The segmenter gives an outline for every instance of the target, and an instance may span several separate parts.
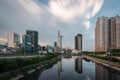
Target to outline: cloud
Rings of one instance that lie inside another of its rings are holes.
[[[90,25],[90,21],[84,21],[83,24],[87,29],[89,28],[91,24]]]
[[[18,0],[19,3],[28,11],[34,15],[37,14],[39,14],[40,7],[35,3],[34,2],[33,0]]]
[[[93,5],[92,14],[91,12],[91,17],[93,17],[98,13],[102,6],[104,2],[104,0],[95,0]]]
[[[102,0],[50,0],[49,3],[48,9],[50,12],[61,20],[65,22],[68,22],[75,19],[79,17],[79,18],[83,18],[85,21],[84,20],[85,25],[84,26],[88,28],[89,28],[90,21],[87,20],[90,20],[92,18],[98,13],[102,6],[104,1]]]

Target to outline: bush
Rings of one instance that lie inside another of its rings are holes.
[[[108,56],[102,57],[104,56],[100,56],[90,55],[90,56],[104,60],[115,62],[116,62],[120,63],[120,60],[116,58]]]
[[[8,59],[4,59],[0,60],[0,73],[12,70],[26,66],[33,64],[38,63],[42,61],[48,60],[52,58],[56,57],[60,54],[47,54],[43,57],[37,57],[27,58],[23,59],[25,58],[20,58]]]

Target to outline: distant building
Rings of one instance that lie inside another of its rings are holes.
[[[112,17],[110,18],[102,16],[103,17],[99,17],[97,20],[95,30],[95,51],[98,52],[104,52],[114,49],[120,49],[120,16]]]
[[[1,45],[0,43],[0,55],[2,53],[6,53],[7,46],[5,45]]]
[[[79,51],[82,51],[82,34],[77,34],[77,36],[75,36],[75,49]]]
[[[32,52],[37,52],[38,50],[38,32],[36,31],[28,30],[27,29],[26,34],[31,36],[31,42],[32,48]]]
[[[58,49],[57,44],[57,42],[54,42],[53,45],[53,52],[55,52],[55,54],[58,50],[56,49]]]
[[[32,39],[30,35],[23,35],[22,38],[23,46],[24,52],[28,53],[32,53],[32,44],[31,46]]]
[[[48,53],[52,53],[53,51],[53,47],[49,45],[47,45],[47,51]]]
[[[62,37],[64,36],[61,35],[59,29],[58,32],[58,40],[57,44],[58,48],[62,49]]]
[[[4,45],[7,44],[7,39],[4,39],[0,38],[0,45]]]
[[[16,33],[10,32],[12,33],[8,33],[7,40],[8,38],[8,47],[17,48],[18,48],[18,47],[20,43],[20,36]]]
[[[53,45],[54,48],[57,47],[57,42],[54,42]]]

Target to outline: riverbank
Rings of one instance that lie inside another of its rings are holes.
[[[16,78],[22,77],[26,74],[34,72],[36,69],[40,69],[41,68],[52,64],[57,61],[58,61],[60,55],[58,54],[47,54],[43,57],[39,57],[29,58],[24,58],[26,59],[22,58],[8,59],[4,59],[0,60],[0,66],[1,64],[0,73],[0,80],[8,80],[16,76],[18,77]]]
[[[83,55],[83,58],[86,58],[97,63],[107,67],[115,70],[120,71],[120,64],[115,62],[112,62],[100,59],[86,55]]]
[[[26,58],[39,57],[44,57],[44,55],[20,55],[14,56],[16,55],[12,55],[8,56],[0,56],[0,59],[6,59],[19,58]]]

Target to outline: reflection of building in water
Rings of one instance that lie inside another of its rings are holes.
[[[59,80],[60,74],[63,70],[62,69],[62,60],[58,62],[58,80]]]
[[[75,59],[75,71],[78,73],[82,73],[82,57],[80,55],[79,57]]]
[[[96,73],[96,80],[120,80],[120,73],[117,72],[117,71],[110,69],[108,69],[98,64],[97,63],[95,67]]]

